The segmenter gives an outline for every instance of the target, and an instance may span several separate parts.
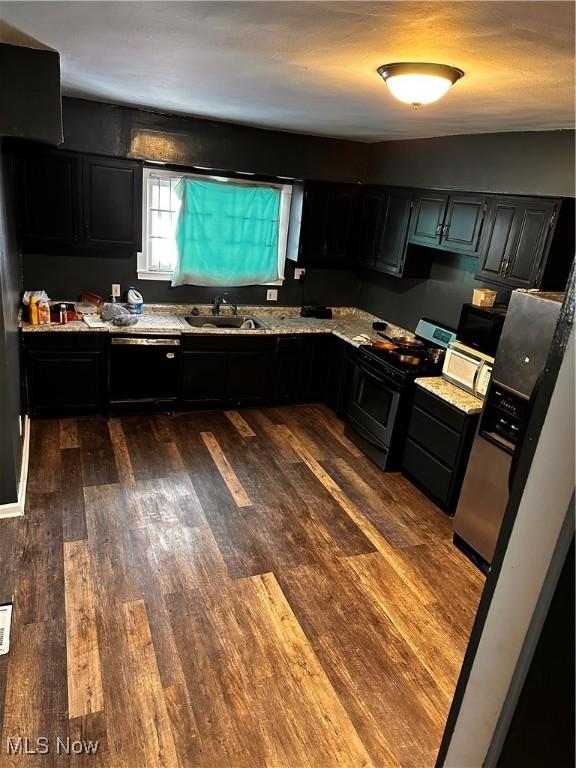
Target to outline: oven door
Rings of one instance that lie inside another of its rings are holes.
[[[356,427],[363,436],[370,441],[386,449],[390,447],[394,423],[398,409],[400,398],[400,390],[398,384],[389,380],[379,371],[373,368],[367,363],[363,361],[356,364],[352,391],[352,396],[347,413],[351,426]]]

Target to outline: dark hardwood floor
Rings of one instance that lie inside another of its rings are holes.
[[[0,521],[0,602],[15,600],[10,654],[0,657],[1,765],[142,768],[354,768],[362,766],[432,768],[483,584],[483,577],[451,544],[450,520],[398,473],[382,473],[344,437],[342,424],[327,408],[317,405],[103,419],[38,420],[32,423],[29,482],[25,518]],[[27,736],[32,747],[38,736],[99,740],[96,755],[57,755],[52,740],[50,755],[7,755],[6,744]]]

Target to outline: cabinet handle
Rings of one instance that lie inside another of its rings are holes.
[[[442,235],[445,239],[448,236],[449,226],[448,224],[445,224],[442,229]]]
[[[439,224],[436,228],[436,235],[440,235],[442,231],[442,224]]]

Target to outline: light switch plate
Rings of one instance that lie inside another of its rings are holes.
[[[120,297],[120,292],[121,288],[120,284],[112,284],[112,294],[110,294],[114,297]]]
[[[295,268],[294,273],[294,278],[295,280],[299,280],[305,276],[305,272],[306,272],[305,268]]]
[[[278,290],[276,289],[269,289],[268,288],[266,297],[267,301],[277,301],[278,297]]]

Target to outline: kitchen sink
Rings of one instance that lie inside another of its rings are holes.
[[[191,315],[184,318],[190,326],[200,328],[204,327],[209,328],[240,329],[244,323],[251,321],[255,329],[261,329],[266,328],[264,324],[254,316],[235,316]]]

